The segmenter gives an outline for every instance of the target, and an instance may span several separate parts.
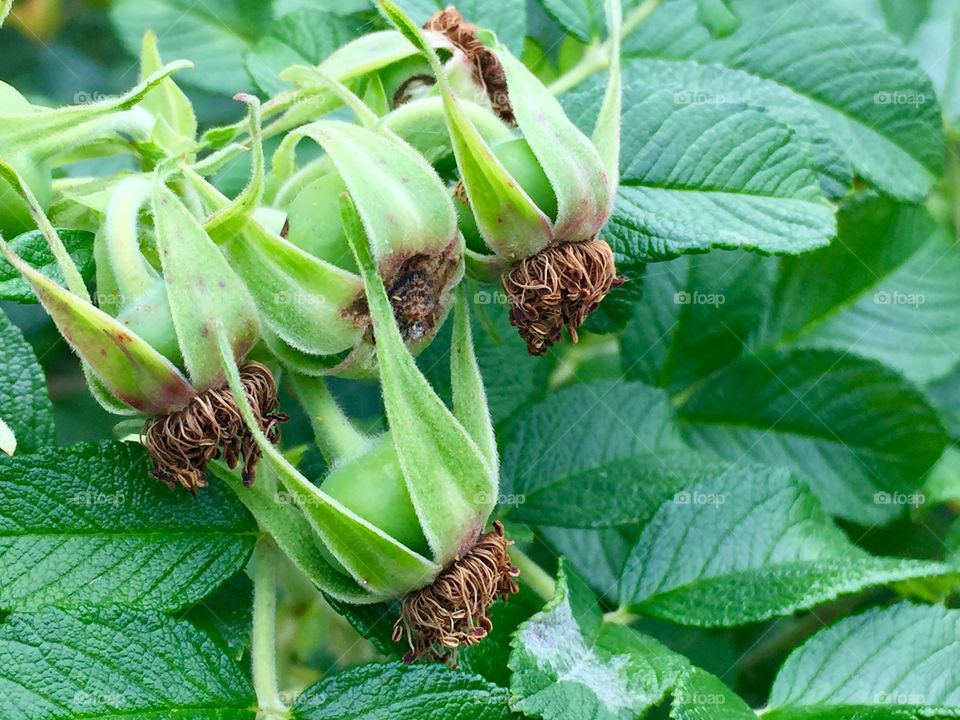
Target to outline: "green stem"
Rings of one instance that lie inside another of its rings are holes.
[[[611,60],[610,55],[611,42],[609,38],[601,43],[595,42],[588,46],[582,58],[572,67],[549,86],[550,91],[556,95],[569,91],[593,75],[608,68]],[[626,38],[660,6],[663,0],[646,0],[624,18],[621,34],[622,39]]]
[[[556,580],[522,551],[515,546],[511,546],[508,551],[511,559],[520,572],[520,582],[528,586],[541,597],[548,601],[554,598]]]
[[[253,683],[259,707],[258,720],[275,720],[289,717],[289,711],[280,698],[276,662],[276,602],[277,580],[277,548],[272,538],[265,533],[257,547],[254,559],[254,588],[251,660]]]
[[[358,453],[369,444],[370,438],[359,431],[336,402],[323,379],[296,374],[292,374],[293,383],[298,397],[309,415],[317,444],[329,464],[333,464],[338,460]]]
[[[616,610],[611,612],[605,613],[603,617],[604,622],[615,624],[628,625],[640,618],[640,616],[630,612],[625,607],[621,607]]]

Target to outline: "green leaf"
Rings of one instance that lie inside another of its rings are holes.
[[[870,198],[853,203],[840,214],[838,240],[828,248],[797,258],[783,258],[769,318],[759,343],[781,349],[800,347],[845,350],[876,359],[904,374],[908,379],[921,384],[946,375],[960,360],[960,330],[955,322],[956,308],[960,306],[960,286],[955,282],[960,272],[960,251],[955,246],[952,230],[939,225],[924,207],[901,204],[884,198]]]
[[[636,262],[717,248],[743,248],[778,254],[793,254],[828,244],[835,233],[834,212],[821,191],[822,161],[818,161],[806,138],[783,122],[797,115],[754,107],[748,84],[733,78],[724,80],[724,86],[738,83],[744,96],[731,94],[730,100],[690,73],[649,74],[645,63],[624,65],[621,168],[621,185],[613,218],[605,232],[619,259]],[[599,108],[598,91],[587,89],[566,100],[567,111],[582,125],[589,123]],[[777,108],[787,101],[777,97]]]
[[[624,45],[625,54],[666,59],[693,59],[704,64],[717,63],[778,83],[796,94],[796,103],[811,105],[831,129],[835,142],[844,150],[856,173],[884,192],[902,199],[919,200],[926,196],[944,170],[943,133],[935,91],[929,79],[897,40],[835,4],[815,7],[801,2],[783,8],[762,0],[730,0],[729,7],[741,21],[735,32],[718,39],[699,21],[697,0],[668,0],[628,38]]]
[[[62,285],[66,281],[41,231],[35,230],[16,237],[9,242],[10,247],[26,262],[47,277]],[[58,229],[57,233],[85,281],[89,282],[93,277],[95,269],[93,255],[93,234],[85,230]],[[29,285],[6,259],[0,257],[0,299],[22,303],[36,303],[37,299]]]
[[[924,606],[902,603],[892,607],[875,609],[843,620],[819,632],[791,654],[781,669],[774,683],[765,717],[774,720],[823,720],[860,717],[882,720],[889,718],[960,717],[960,690],[953,671],[960,662],[960,611],[936,606]]]
[[[605,27],[602,2],[596,2],[589,0],[539,0],[549,14],[568,31],[584,42],[588,42],[602,35]]]
[[[170,611],[194,605],[244,566],[256,540],[257,525],[234,497],[217,483],[197,498],[169,490],[150,476],[147,455],[137,446],[112,442],[49,449],[27,456],[0,460],[0,608],[12,610],[121,604],[136,608]]]
[[[945,449],[947,437],[934,411],[919,392],[892,371],[874,361],[832,351],[801,350],[783,354],[752,354],[718,372],[710,383],[697,388],[678,411],[685,436],[693,446],[736,462],[747,460],[788,468],[810,485],[829,513],[864,524],[884,523],[903,513],[907,506],[894,498],[918,491],[923,478]]]
[[[255,44],[245,55],[245,67],[256,84],[263,92],[272,95],[289,88],[290,84],[279,79],[279,72],[293,65],[317,65],[335,50],[356,37],[360,28],[357,20],[318,10],[303,8],[278,18],[269,28],[269,33],[260,37]]]
[[[345,720],[349,718],[368,720],[419,720],[430,717],[454,717],[458,720],[508,720],[511,716],[507,704],[509,692],[476,676],[449,669],[441,665],[411,665],[394,662],[358,666],[339,673],[308,688],[293,705],[292,716],[295,720]]]
[[[0,681],[7,717],[75,720],[82,718],[141,720],[176,717],[190,720],[215,717],[221,720],[253,720],[257,711],[252,689],[240,666],[192,624],[154,613],[115,607],[69,612],[52,608],[36,614],[14,613],[0,627],[0,661],[4,670]]]
[[[746,702],[734,693],[716,677],[698,668],[691,668],[689,672],[683,676],[674,691],[674,696],[670,716],[672,720],[756,720],[757,715]]]
[[[206,0],[202,3],[195,3],[190,0],[120,0],[112,6],[110,17],[123,44],[133,56],[139,53],[141,39],[146,31],[153,30],[157,36],[161,56],[172,58],[187,58],[195,63],[195,71],[182,75],[184,82],[211,92],[232,94],[253,89],[243,66],[243,54],[261,36],[271,20],[271,4],[253,0]]]
[[[529,494],[577,474],[604,468],[607,463],[660,453],[681,452],[687,449],[672,422],[672,413],[666,396],[660,391],[635,383],[598,383],[579,385],[551,394],[544,401],[526,409],[511,422],[507,441],[503,450],[501,468],[503,494]]]
[[[621,602],[632,610],[679,623],[702,626],[736,626],[792,613],[865,588],[911,578],[944,575],[950,569],[937,563],[872,557],[849,542],[822,509],[812,493],[785,470],[739,464],[716,470],[714,476],[688,487],[663,504],[642,531],[625,566],[621,587]]]
[[[660,702],[686,668],[687,661],[652,639],[621,625],[604,624],[592,593],[578,579],[569,576],[561,562],[555,596],[542,611],[520,626],[515,636],[509,665],[513,672],[511,687],[514,697],[512,708],[527,715],[548,720],[572,720],[587,717],[597,720],[631,720]]]
[[[633,306],[631,319],[621,340],[622,366],[627,377],[676,393],[719,370],[742,355],[744,345],[761,322],[772,290],[775,266],[771,260],[753,254],[714,252],[705,255],[685,256],[672,261],[649,265],[644,280],[644,301]]]
[[[16,440],[15,445],[19,453],[30,453],[55,443],[54,411],[48,396],[45,377],[30,346],[19,329],[10,322],[4,313],[0,310],[0,416]]]
[[[216,591],[191,608],[178,619],[186,619],[199,628],[225,649],[232,658],[239,660],[250,644],[251,638],[253,591],[253,584],[245,572],[241,571],[225,583]]]

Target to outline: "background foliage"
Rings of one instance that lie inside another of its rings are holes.
[[[830,2],[749,0],[665,0],[625,38],[622,186],[607,235],[630,282],[612,295],[579,345],[559,345],[546,360],[526,357],[493,288],[474,288],[475,336],[500,442],[503,484],[499,515],[530,556],[557,578],[556,595],[546,604],[529,589],[494,610],[494,636],[461,656],[461,669],[402,665],[388,636],[395,607],[344,609],[357,634],[291,566],[281,573],[281,678],[295,718],[506,718],[522,714],[546,718],[751,718],[760,706],[771,719],[960,717],[960,612],[957,607],[960,480],[960,252],[956,244],[960,207],[960,4],[952,0]],[[11,718],[136,717],[254,717],[248,653],[251,584],[243,570],[259,535],[256,525],[226,486],[216,482],[196,501],[148,481],[143,453],[111,440],[112,420],[90,400],[75,361],[17,278],[0,266],[0,362],[0,413],[20,441],[17,457],[0,461],[0,715]],[[365,0],[21,0],[0,36],[0,76],[38,102],[63,105],[111,94],[133,83],[141,33],[155,29],[164,59],[190,58],[197,69],[180,75],[203,127],[241,119],[234,92],[273,93],[284,86],[277,72],[292,63],[311,63],[380,22]],[[588,0],[464,0],[458,6],[471,19],[490,28],[558,91],[575,122],[590,128],[604,87],[594,53],[603,41],[602,4]],[[383,422],[377,386],[335,382],[346,409],[374,428]],[[446,390],[446,333],[419,360],[439,389]],[[39,237],[25,235],[13,243],[36,266],[52,266]],[[91,271],[91,238],[79,232],[64,239],[85,272]],[[249,167],[243,159],[222,171],[217,183],[228,193],[242,187]],[[290,449],[310,438],[305,418],[296,416],[285,436]],[[405,8],[420,22],[445,3],[405,0]],[[319,479],[323,465],[310,449],[300,464]]]

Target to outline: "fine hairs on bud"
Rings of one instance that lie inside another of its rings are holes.
[[[152,475],[171,488],[180,487],[194,494],[206,486],[206,468],[210,460],[222,457],[232,470],[243,458],[242,478],[246,487],[253,483],[261,452],[253,435],[249,432],[228,386],[208,390],[196,396],[186,408],[171,414],[148,419],[144,431],[146,448],[153,462]],[[289,418],[278,410],[279,404],[275,380],[269,369],[260,363],[250,362],[240,367],[240,375],[244,390],[261,429],[271,442],[276,443],[280,440],[280,425]]]
[[[513,543],[505,539],[503,524],[496,520],[491,531],[481,536],[471,550],[455,561],[439,574],[432,584],[407,596],[402,605],[401,615],[393,628],[393,640],[398,643],[405,636],[410,649],[404,656],[404,662],[412,662],[427,655],[437,660],[447,661],[455,667],[457,650],[462,647],[476,644],[489,634],[493,626],[487,614],[490,605],[498,598],[505,599],[519,590],[515,580],[520,572],[512,563],[506,549]]]
[[[475,82],[486,91],[494,111],[504,122],[511,126],[516,126],[516,121],[510,101],[505,71],[496,55],[484,45],[477,35],[478,30],[477,26],[467,22],[456,8],[452,5],[437,13],[424,25],[424,29],[442,34],[465,55],[466,59],[473,65]]]
[[[527,344],[528,352],[535,356],[545,354],[550,347],[561,339],[563,328],[567,328],[573,342],[577,342],[577,330],[613,287],[624,284],[625,279],[617,276],[614,258],[610,246],[602,240],[585,241],[550,245],[538,253],[515,264],[503,275],[502,283],[510,304],[509,319]]]

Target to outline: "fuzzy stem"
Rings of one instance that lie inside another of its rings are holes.
[[[336,402],[323,379],[293,373],[291,375],[295,390],[302,404],[308,413],[317,444],[329,464],[333,464],[339,459],[357,454],[370,443],[370,439],[357,428]]]
[[[553,94],[558,95],[571,90],[593,75],[604,70],[610,65],[612,40],[608,39],[604,42],[591,44],[578,62],[565,73],[549,85],[549,89]],[[620,35],[621,39],[625,39],[660,6],[663,0],[646,0],[625,17]]]
[[[542,598],[547,601],[552,600],[554,596],[556,583],[555,579],[522,551],[515,546],[511,546],[508,551],[510,557],[514,564],[520,571],[520,583],[528,586]]]
[[[257,720],[272,720],[289,717],[289,711],[280,698],[276,664],[276,612],[277,566],[278,558],[276,545],[270,535],[264,534],[257,547],[254,559],[253,577],[254,581],[253,618],[251,656],[252,677],[259,708]]]

